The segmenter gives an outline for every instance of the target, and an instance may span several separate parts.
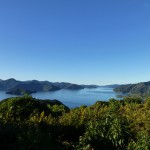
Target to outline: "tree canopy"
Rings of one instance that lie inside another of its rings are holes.
[[[126,149],[129,150],[133,150],[134,149],[139,150],[143,149],[146,150],[150,149],[150,118],[149,120],[150,112],[150,98],[144,101],[138,97],[126,97],[122,100],[111,99],[107,102],[99,101],[93,105],[88,107],[86,106],[82,106],[78,108],[70,109],[57,100],[53,101],[49,100],[42,100],[33,98],[27,95],[26,96],[11,98],[6,99],[0,102],[0,144],[2,149],[21,150],[45,150],[49,149],[56,150],[65,149],[74,150],[96,150],[100,149],[105,150],[115,149],[122,150]]]

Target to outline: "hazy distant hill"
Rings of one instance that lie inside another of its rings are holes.
[[[118,86],[117,84],[111,85],[102,86],[94,85],[81,85],[75,84],[64,82],[57,82],[41,81],[36,80],[26,81],[19,81],[12,78],[7,80],[1,80],[0,78],[0,90],[2,91],[6,91],[6,93],[11,94],[18,95],[22,95],[23,93],[27,93],[29,94],[34,93],[40,91],[54,91],[58,90],[63,89],[77,90],[87,88],[92,88],[103,87],[114,88]]]
[[[122,85],[115,88],[114,91],[119,92],[127,93],[136,94],[140,94],[141,95],[146,94],[144,95],[150,94],[150,81],[146,82],[143,82],[135,84],[132,84]]]
[[[97,88],[101,86],[96,85],[80,85],[83,86],[85,88]]]
[[[0,80],[0,90],[7,90],[13,88],[17,85],[21,83],[21,82],[11,78],[12,79],[4,80]]]
[[[0,80],[0,90],[3,90],[8,92],[6,93],[12,94],[19,95],[23,93],[33,93],[39,91],[53,91],[57,90],[64,89],[76,90],[85,88],[84,86],[80,85],[74,84],[63,82],[57,82],[41,81],[36,80],[26,81],[18,81],[14,79],[10,78],[12,79],[4,80]]]
[[[113,84],[111,85],[106,85],[101,87],[105,87],[112,88],[116,88],[122,85],[117,84]]]

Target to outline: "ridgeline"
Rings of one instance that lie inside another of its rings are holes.
[[[7,94],[19,95],[30,94],[35,93],[41,91],[56,91],[61,89],[78,90],[86,88],[95,88],[99,86],[95,85],[81,85],[69,83],[63,82],[57,82],[41,81],[36,80],[26,81],[19,81],[12,78],[11,79],[5,80],[0,80],[0,90],[2,91],[6,91]]]
[[[150,95],[150,81],[148,82],[143,82],[135,84],[131,84],[121,85],[115,88],[114,91],[116,92],[120,92],[124,93],[133,94],[145,96]]]

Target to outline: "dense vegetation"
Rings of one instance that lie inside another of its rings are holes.
[[[107,102],[99,101],[90,107],[82,106],[78,108],[71,109],[71,110],[58,101],[43,100],[39,100],[26,95],[27,96],[6,99],[0,102],[0,145],[1,149],[10,150],[68,150],[100,150],[98,149],[107,150],[126,150],[149,150],[150,148],[150,98],[148,98],[144,101],[139,97],[126,97],[122,100],[111,99]]]
[[[148,82],[143,82],[135,84],[133,84],[121,85],[115,88],[114,91],[119,92],[133,94],[145,96],[150,95],[150,81]]]

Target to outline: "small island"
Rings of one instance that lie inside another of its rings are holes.
[[[36,91],[32,91],[25,89],[12,89],[8,91],[7,90],[6,94],[19,95],[17,96],[27,94],[29,95],[33,93],[36,93]]]

